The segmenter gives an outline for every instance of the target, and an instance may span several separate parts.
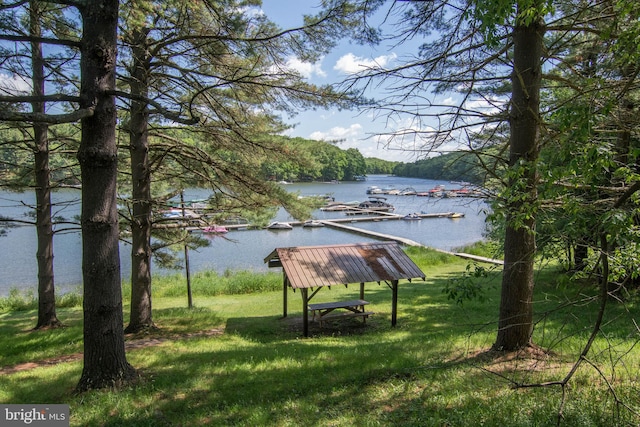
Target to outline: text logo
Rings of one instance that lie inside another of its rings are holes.
[[[6,405],[0,405],[0,425],[9,427],[16,426],[69,427],[69,405],[63,404],[53,404],[49,405],[45,404],[10,404]]]

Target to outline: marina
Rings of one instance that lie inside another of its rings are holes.
[[[193,226],[193,230],[209,242],[208,246],[190,251],[190,269],[192,273],[207,270],[222,273],[235,270],[268,271],[261,260],[276,247],[359,243],[378,241],[382,239],[378,234],[410,240],[431,248],[456,253],[460,252],[459,248],[483,239],[487,206],[482,199],[467,197],[425,197],[398,194],[385,196],[395,211],[361,215],[346,215],[344,211],[316,210],[310,219],[325,226],[303,226],[304,222],[291,217],[284,209],[279,210],[271,222],[287,222],[293,227],[289,230],[277,231],[250,228],[249,221],[240,217],[218,224],[229,232],[202,232],[204,226]],[[31,287],[37,283],[37,244],[35,228],[25,226],[8,228],[6,235],[0,237],[3,248],[0,260],[0,295],[7,295],[11,288]],[[367,199],[366,189],[373,184],[382,187],[393,185],[399,189],[414,188],[419,192],[441,185],[453,187],[452,183],[420,179],[383,176],[369,176],[367,181],[332,183],[294,183],[286,185],[286,189],[303,197],[327,194],[337,202],[346,200],[354,208],[353,202]],[[81,238],[78,227],[59,227],[54,237],[54,271],[57,290],[72,289],[81,282]],[[20,193],[0,192],[0,207],[4,216],[21,218],[27,215],[27,206],[34,206],[34,196],[31,192]],[[56,215],[67,218],[78,216],[80,209],[79,191],[66,188],[55,193]],[[121,273],[124,281],[129,279],[131,266],[131,248],[125,237],[120,245]],[[179,263],[183,247],[177,248],[178,269],[161,268],[153,261],[152,274],[185,274]],[[207,199],[209,193],[200,189],[189,189],[185,191],[185,200]],[[327,221],[363,230],[358,232],[327,225]],[[421,220],[403,220],[405,216],[416,213]],[[168,221],[161,226],[172,227],[174,221]],[[452,214],[462,215],[457,219]]]

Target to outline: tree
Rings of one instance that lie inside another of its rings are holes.
[[[101,2],[69,3],[77,8],[82,18],[83,40],[46,38],[38,41],[56,46],[66,46],[80,49],[80,92],[78,96],[64,95],[47,95],[34,97],[8,96],[0,100],[9,103],[58,101],[64,100],[77,102],[79,108],[67,113],[51,114],[37,112],[27,113],[5,109],[0,110],[0,119],[7,121],[43,123],[68,123],[81,120],[82,128],[81,145],[77,153],[81,168],[82,186],[83,277],[84,343],[84,360],[83,371],[77,387],[79,391],[122,384],[136,377],[136,372],[125,359],[120,270],[118,248],[118,226],[116,192],[117,160],[115,138],[116,110],[113,95],[115,87],[116,43],[118,8],[118,0],[109,0]],[[36,40],[30,36],[5,34],[3,40],[30,42]],[[19,4],[6,6],[3,11],[10,14]]]
[[[34,122],[29,130],[28,123],[17,123],[14,134],[20,133],[23,137],[15,144],[7,141],[12,150],[30,152],[24,162],[14,162],[10,171],[11,175],[3,184],[15,189],[35,188],[36,198],[34,223],[37,235],[38,307],[38,316],[35,329],[54,328],[62,325],[56,314],[56,309],[53,260],[53,241],[54,231],[52,213],[51,184],[49,124],[42,122]],[[31,94],[26,95],[26,90],[3,88],[9,96],[3,98],[5,102],[25,100],[25,106],[20,103],[13,103],[13,111],[17,113],[26,109],[27,101],[30,105],[32,113],[36,115],[45,115],[44,89],[46,84],[62,84],[58,79],[44,77],[56,74],[56,65],[61,55],[48,53],[46,60],[43,54],[42,40],[46,40],[45,33],[53,34],[62,32],[62,20],[54,8],[47,6],[45,2],[33,1],[17,7],[20,12],[12,16],[3,16],[2,23],[6,33],[5,37],[18,41],[13,52],[7,48],[2,51],[5,70],[18,81],[22,80],[31,90]],[[20,221],[27,224],[31,221]]]
[[[48,124],[35,122],[33,126],[35,151],[34,157],[36,194],[36,222],[38,238],[38,249],[37,253],[38,267],[38,320],[35,329],[57,327],[63,324],[57,319],[56,310],[53,259],[53,235],[49,157]],[[32,1],[29,5],[29,34],[32,38],[31,45],[31,53],[33,94],[38,100],[32,101],[32,112],[40,114],[45,114],[45,103],[40,101],[45,93],[44,60],[42,50],[42,45],[38,40],[42,35],[40,20],[44,14],[39,1]]]
[[[125,383],[136,377],[135,369],[125,359],[122,296],[118,239],[117,182],[116,113],[115,99],[112,93],[115,89],[116,75],[118,0],[106,0],[99,2],[89,2],[80,8],[83,28],[81,68],[80,108],[92,113],[82,119],[82,135],[78,158],[81,167],[82,189],[82,217],[84,306],[84,361],[83,370],[78,386],[78,390],[107,387]]]
[[[280,119],[268,111],[283,110],[293,111],[293,107],[315,106],[333,102],[345,103],[350,101],[327,87],[318,88],[305,83],[300,76],[285,69],[281,63],[283,55],[310,44],[301,35],[333,23],[336,12],[332,11],[310,22],[302,29],[280,30],[264,17],[256,17],[246,13],[235,0],[222,2],[174,2],[130,1],[122,33],[125,47],[129,53],[126,75],[122,76],[129,88],[129,93],[117,92],[121,99],[131,102],[127,124],[130,137],[132,192],[132,295],[131,316],[127,333],[153,326],[151,306],[151,250],[152,205],[160,206],[152,200],[152,172],[157,176],[167,173],[162,181],[174,185],[169,191],[189,185],[209,187],[215,191],[215,202],[222,204],[211,208],[229,212],[242,208],[260,209],[278,204],[285,205],[294,215],[302,210],[296,198],[271,183],[264,183],[259,173],[260,161],[266,159],[296,162],[300,157],[280,144],[278,138],[264,136],[283,130]],[[326,47],[309,50],[308,57],[320,54]],[[319,47],[327,37],[313,41]],[[174,126],[165,127],[166,120],[174,122]],[[177,169],[187,173],[176,174]]]
[[[512,92],[509,121],[510,125],[508,187],[511,197],[507,197],[504,251],[504,263],[498,331],[494,349],[507,351],[520,349],[530,344],[533,331],[533,312],[534,264],[536,253],[536,235],[538,168],[537,164],[540,146],[540,95],[541,87],[544,25],[542,21],[544,11],[541,0],[529,4],[517,3],[516,22],[513,31],[513,69],[511,79]]]
[[[389,129],[380,139],[388,145],[419,147],[421,153],[431,153],[448,144],[464,144],[470,152],[479,153],[497,141],[489,138],[482,142],[472,135],[491,135],[505,123],[509,124],[509,168],[501,196],[507,227],[504,249],[505,255],[499,328],[494,349],[513,350],[529,345],[532,331],[533,264],[535,253],[535,226],[537,195],[537,163],[540,133],[539,100],[542,56],[543,18],[547,4],[541,1],[487,0],[465,1],[443,0],[430,2],[410,2],[394,3],[383,16],[396,18],[392,33],[387,36],[399,43],[419,37],[425,40],[415,56],[390,69],[370,68],[344,82],[350,86],[361,84],[365,89],[383,81],[389,93],[375,105],[377,114],[386,114],[397,123],[409,123],[403,127]],[[437,95],[456,94],[457,100],[455,107],[436,102]]]

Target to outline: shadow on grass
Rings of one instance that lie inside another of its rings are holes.
[[[491,346],[498,312],[497,293],[490,294],[486,303],[472,302],[459,307],[442,293],[443,284],[456,274],[430,278],[427,282],[401,283],[399,289],[398,324],[394,329],[390,326],[391,292],[386,286],[367,285],[366,297],[374,314],[364,323],[359,319],[346,319],[324,325],[311,324],[310,339],[303,339],[299,299],[289,301],[298,308],[287,317],[260,315],[222,319],[212,310],[157,310],[154,317],[161,323],[172,321],[171,332],[190,332],[194,324],[226,327],[223,334],[212,336],[195,336],[189,341],[178,337],[169,344],[137,349],[132,354],[142,368],[144,379],[140,384],[112,393],[101,391],[87,393],[76,399],[68,395],[69,380],[38,379],[35,373],[23,381],[12,381],[9,395],[13,402],[27,401],[33,394],[33,387],[57,387],[59,395],[55,402],[71,401],[72,411],[82,417],[74,425],[314,425],[491,425],[555,425],[558,399],[557,391],[535,390],[513,394],[505,383],[476,368],[487,364],[486,355],[478,352]],[[584,405],[567,407],[566,419],[587,414],[593,425],[603,425],[603,410]]]
[[[228,318],[225,329],[226,333],[235,334],[257,341],[265,343],[292,339],[303,338],[304,326],[302,315],[290,315],[286,317],[276,316]],[[322,326],[317,322],[309,320],[309,338],[333,336],[340,336],[361,335],[374,332],[383,329],[382,319],[376,318],[376,314],[372,314],[365,322],[361,319],[349,318],[324,322]]]

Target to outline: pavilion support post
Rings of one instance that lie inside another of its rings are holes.
[[[397,312],[398,290],[398,280],[393,280],[392,283],[392,318],[391,322],[393,327],[395,327],[397,322]]]
[[[286,275],[287,274],[283,272],[283,318],[287,318],[288,292],[288,279]]]
[[[306,288],[302,288],[301,291],[303,306],[303,327],[304,337],[308,337],[309,333],[308,314],[308,289]]]
[[[360,285],[360,299],[363,300],[364,300],[364,286],[365,286],[364,282],[361,282]]]

